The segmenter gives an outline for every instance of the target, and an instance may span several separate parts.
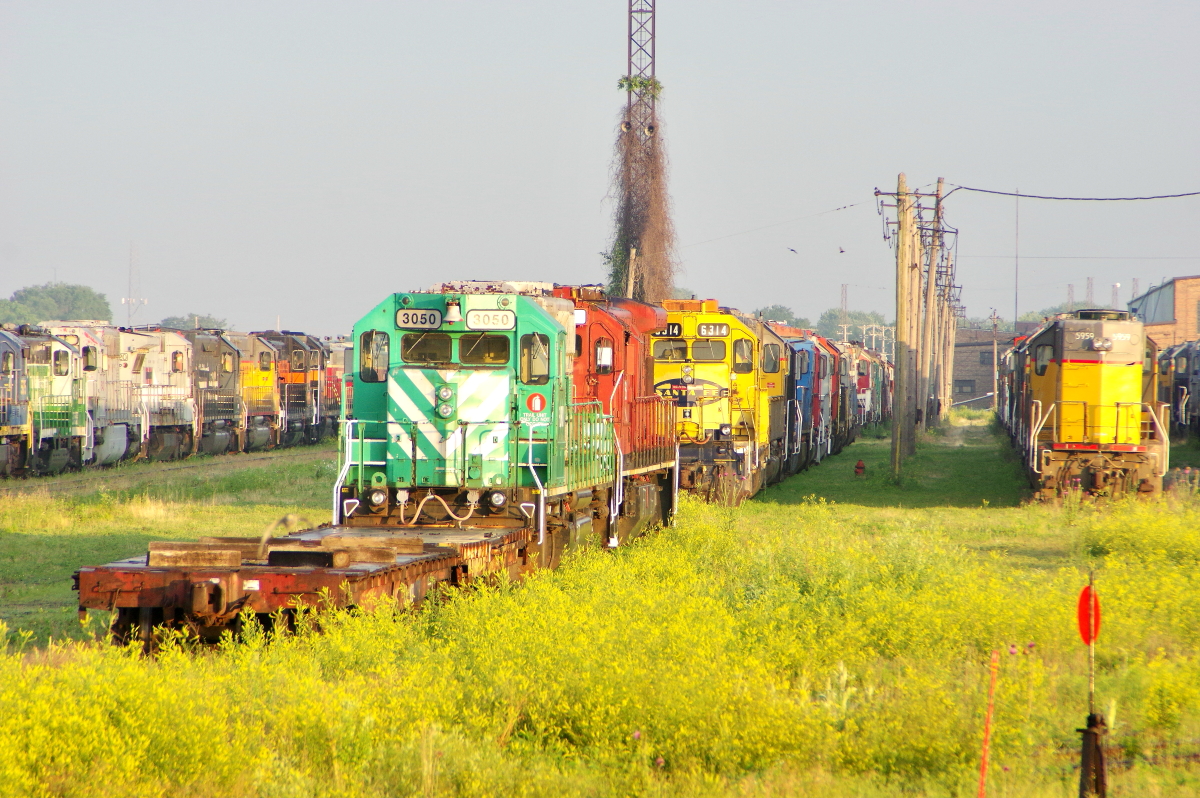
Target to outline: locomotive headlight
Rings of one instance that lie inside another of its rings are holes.
[[[724,437],[730,437],[732,433],[732,426],[729,424],[722,424],[719,428],[720,434]]]
[[[443,402],[447,402],[453,397],[454,392],[450,385],[442,385],[437,390],[437,398]]]
[[[451,417],[454,411],[452,406],[447,403],[442,403],[437,406],[436,411],[439,417],[446,419]]]
[[[503,507],[507,501],[506,495],[501,491],[492,491],[488,497],[488,502],[491,507],[498,509]]]
[[[682,382],[685,384],[691,384],[694,382],[693,371],[693,367],[689,365],[682,366]]]
[[[382,506],[387,500],[387,492],[382,489],[374,489],[368,495],[368,501],[374,506]]]
[[[1092,348],[1096,351],[1111,351],[1112,347],[1112,341],[1108,338],[1094,338],[1092,341]]]

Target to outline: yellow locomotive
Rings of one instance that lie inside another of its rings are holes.
[[[667,300],[662,303],[668,314],[666,328],[656,334],[653,345],[655,390],[674,402],[680,453],[680,487],[733,505],[781,477],[787,421],[785,387],[789,365],[785,342],[762,321],[718,305],[717,300]]]
[[[1168,405],[1158,401],[1157,349],[1140,322],[1123,310],[1092,309],[1058,315],[1015,344],[1001,363],[1001,418],[1023,458],[1032,486],[1040,497],[1053,498],[1072,488],[1094,495],[1114,495],[1131,492],[1159,494],[1169,458]]]

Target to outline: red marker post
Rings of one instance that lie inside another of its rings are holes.
[[[1104,717],[1095,713],[1095,642],[1099,634],[1101,616],[1099,598],[1095,589],[1093,572],[1089,572],[1089,583],[1080,593],[1077,608],[1077,619],[1081,638],[1088,647],[1089,679],[1089,711],[1086,728],[1076,730],[1083,735],[1081,757],[1080,798],[1106,798],[1106,771],[1101,738],[1107,731]]]

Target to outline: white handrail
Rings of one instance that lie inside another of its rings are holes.
[[[351,465],[351,448],[353,443],[352,432],[353,426],[360,420],[356,419],[345,419],[343,423],[344,435],[346,441],[343,464],[333,488],[332,503],[332,525],[338,525],[341,521],[342,507],[340,503],[340,494]]]
[[[545,527],[545,493],[543,484],[536,472],[536,466],[533,462],[533,435],[536,427],[550,427],[549,422],[527,423],[522,421],[521,424],[529,427],[529,436],[527,440],[528,467],[538,489],[538,546],[542,545],[544,541]],[[547,441],[547,461],[549,458],[549,441]]]
[[[1162,449],[1163,452],[1161,473],[1156,476],[1164,477],[1169,469],[1170,440],[1164,429],[1166,425],[1159,419],[1159,415],[1169,412],[1169,406],[1164,404],[1160,411],[1156,412],[1152,406],[1147,403],[1142,403],[1142,406],[1147,409],[1154,425],[1163,444]]]

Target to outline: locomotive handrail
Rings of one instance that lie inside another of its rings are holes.
[[[358,423],[358,419],[348,419],[343,419],[345,445],[344,460],[333,488],[332,515],[332,522],[335,526],[341,522],[340,512],[341,508],[340,497],[342,487],[351,467],[353,438],[352,433],[354,425]]]
[[[1169,406],[1164,404],[1158,412],[1148,403],[1142,403],[1142,407],[1148,411],[1154,426],[1163,444],[1162,449],[1162,464],[1161,473],[1158,474],[1159,477],[1165,476],[1169,468],[1170,440],[1165,431],[1166,424],[1162,423],[1158,416],[1165,411],[1169,410]]]
[[[533,461],[534,441],[533,435],[536,427],[550,427],[549,422],[520,422],[520,424],[529,427],[529,435],[527,439],[527,446],[528,466],[532,477],[538,489],[538,546],[543,544],[545,529],[545,492],[543,484],[536,471],[536,466]]]
[[[1042,428],[1051,415],[1054,415],[1057,408],[1057,403],[1052,404],[1049,410],[1044,414],[1041,413],[1042,403],[1040,400],[1033,400],[1031,404],[1031,410],[1035,410],[1036,414],[1038,418],[1038,422],[1031,432],[1030,441],[1030,466],[1035,473],[1041,474],[1040,463],[1040,458],[1038,455],[1038,438]]]

